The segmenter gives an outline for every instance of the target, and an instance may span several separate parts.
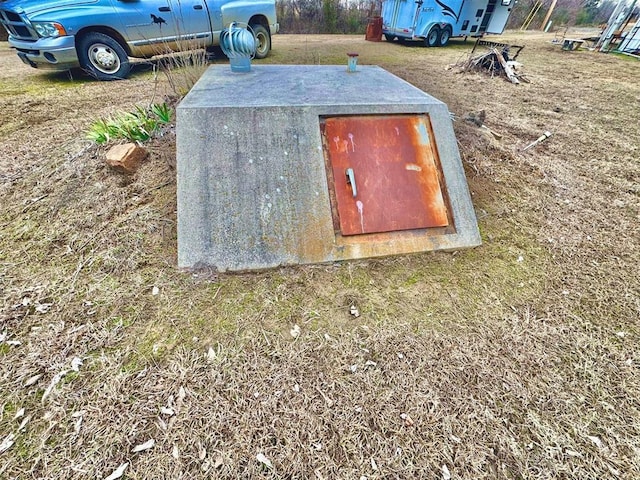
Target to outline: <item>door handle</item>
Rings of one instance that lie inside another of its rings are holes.
[[[196,10],[201,10],[203,9],[202,5],[194,5],[193,9],[194,8]]]
[[[171,11],[170,7],[166,6],[168,7],[159,7],[158,11],[159,10],[161,12],[169,12]]]
[[[354,199],[357,195],[357,188],[356,183],[355,174],[352,168],[347,168],[345,174],[346,172],[346,180],[347,184],[351,186],[352,191]]]

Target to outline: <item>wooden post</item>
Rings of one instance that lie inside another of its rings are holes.
[[[547,22],[548,22],[550,18],[557,3],[557,0],[552,0],[551,6],[550,6],[548,11],[541,25],[541,30],[545,30]]]

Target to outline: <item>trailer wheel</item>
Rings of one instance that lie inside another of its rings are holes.
[[[391,42],[396,38],[394,35],[390,34],[384,34],[386,41]]]
[[[425,37],[424,41],[424,45],[428,47],[434,47],[439,45],[440,33],[440,29],[438,26],[434,26],[429,32],[427,36]]]
[[[450,27],[446,26],[443,30],[442,28],[439,38],[439,46],[442,47],[446,46],[449,42],[451,36],[451,32]]]

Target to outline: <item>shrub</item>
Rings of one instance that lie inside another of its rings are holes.
[[[99,144],[103,144],[108,142],[113,139],[122,139],[139,142],[143,142],[150,139],[154,132],[158,130],[162,125],[169,123],[173,112],[171,108],[165,103],[161,104],[152,104],[147,110],[137,105],[134,112],[120,112],[111,117],[104,119],[99,119],[92,124],[87,134],[87,138],[94,141]]]

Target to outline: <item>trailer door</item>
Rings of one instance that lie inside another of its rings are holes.
[[[453,34],[455,35],[476,37],[483,35],[479,28],[484,17],[488,0],[464,0],[462,4],[456,25],[455,26]]]
[[[486,28],[486,33],[495,34],[502,34],[506,25],[513,6],[513,0],[498,0],[495,5],[492,13]]]
[[[383,9],[383,21],[387,28],[385,32],[394,35],[398,35],[404,37],[409,37],[413,36],[417,13],[419,7],[414,0],[386,0]]]

